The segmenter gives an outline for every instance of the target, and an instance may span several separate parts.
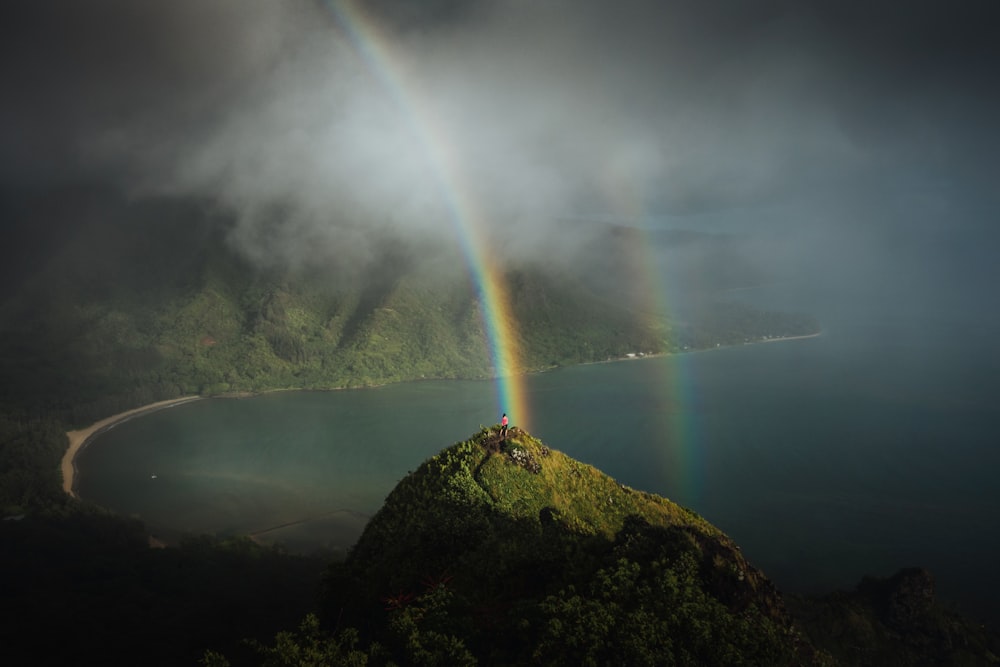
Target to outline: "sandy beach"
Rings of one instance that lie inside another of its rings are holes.
[[[75,459],[78,453],[89,440],[101,432],[124,420],[149,412],[200,399],[200,396],[187,396],[158,402],[123,412],[99,421],[86,428],[67,432],[68,448],[61,461],[61,469],[63,477],[63,489],[69,495],[76,498],[76,494],[74,490],[74,477],[76,472]]]

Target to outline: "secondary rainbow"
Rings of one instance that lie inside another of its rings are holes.
[[[676,354],[669,358],[652,361],[656,381],[649,386],[657,406],[654,433],[658,463],[663,473],[665,485],[664,493],[685,506],[699,506],[701,499],[704,477],[703,454],[701,444],[701,436],[696,419],[698,398],[695,384],[692,380],[692,357],[688,354]],[[651,231],[640,226],[637,241],[632,247],[635,255],[628,264],[633,269],[632,280],[647,297],[645,311],[651,326],[661,329],[663,339],[670,339],[667,314],[671,312],[673,284],[665,273],[662,259],[655,255],[656,241],[650,237]]]
[[[480,311],[489,348],[496,385],[496,421],[502,411],[510,415],[511,423],[528,429],[530,421],[524,374],[526,370],[520,354],[521,341],[503,275],[489,251],[487,218],[471,196],[472,190],[461,181],[461,170],[457,168],[456,152],[446,128],[442,127],[428,105],[423,103],[417,87],[408,85],[404,66],[379,27],[356,2],[327,0],[324,5],[347,35],[371,72],[393,98],[420,144],[449,210],[449,216],[478,295]]]
[[[656,441],[656,464],[663,474],[663,493],[681,504],[696,507],[700,505],[704,484],[704,468],[702,438],[697,419],[699,398],[696,384],[692,380],[692,357],[686,354],[678,354],[666,359],[652,361],[654,380],[649,387],[657,407],[651,432]],[[665,259],[657,256],[658,243],[652,235],[654,228],[649,226],[645,202],[647,197],[637,176],[609,161],[601,178],[602,191],[612,208],[615,219],[631,221],[628,226],[635,228],[635,237],[623,247],[631,254],[622,264],[637,292],[646,296],[639,313],[651,329],[660,331],[662,340],[671,340],[669,317],[678,296],[664,264]]]

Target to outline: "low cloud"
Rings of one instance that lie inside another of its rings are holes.
[[[382,238],[421,239],[454,236],[454,206],[515,252],[550,246],[551,220],[594,217],[633,219],[668,215],[697,224],[707,211],[771,210],[794,201],[797,210],[851,200],[836,225],[849,224],[860,200],[879,207],[928,198],[943,211],[962,198],[996,202],[992,193],[1000,104],[993,82],[998,50],[989,33],[991,3],[936,4],[848,3],[826,8],[792,2],[734,3],[585,2],[367,3],[364,24],[346,24],[336,3],[252,0],[151,2],[41,0],[8,6],[2,68],[9,92],[0,113],[0,173],[6,183],[37,187],[80,180],[114,183],[136,196],[165,194],[209,200],[235,217],[232,242],[257,261],[319,261],[328,256],[365,257]],[[838,215],[813,216],[822,227]]]

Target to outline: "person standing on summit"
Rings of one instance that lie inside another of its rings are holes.
[[[506,413],[503,413],[501,421],[501,425],[500,432],[501,439],[505,441],[507,436],[508,426],[509,421]]]

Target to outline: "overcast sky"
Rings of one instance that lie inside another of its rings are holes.
[[[421,235],[453,232],[441,200],[442,188],[459,190],[511,244],[530,247],[552,218],[658,219],[674,226],[715,225],[804,229],[846,238],[873,227],[989,233],[996,222],[1000,143],[1000,45],[995,2],[736,2],[441,1],[418,3],[386,0],[359,4],[388,46],[381,65],[362,55],[334,2],[249,0],[24,0],[4,3],[0,32],[0,68],[5,89],[0,104],[0,177],[6,190],[49,189],[78,182],[111,185],[133,196],[194,196],[213,202],[239,220],[232,239],[251,255],[341,247],[369,234]],[[432,153],[448,157],[444,179]]]

